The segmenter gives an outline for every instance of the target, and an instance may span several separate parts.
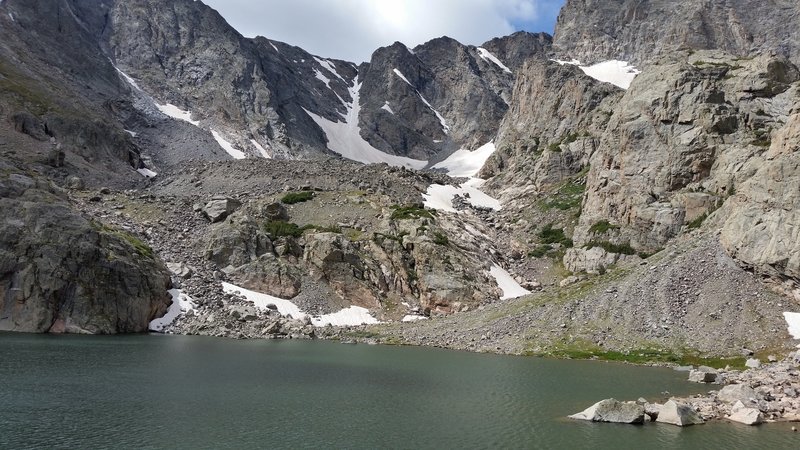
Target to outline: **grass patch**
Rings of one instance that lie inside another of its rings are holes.
[[[288,205],[305,202],[310,200],[314,197],[314,193],[310,191],[304,191],[302,192],[296,192],[288,193],[281,198],[281,202]]]
[[[620,229],[618,225],[614,225],[606,220],[601,220],[592,225],[589,229],[589,233],[596,234],[602,234],[612,230]]]
[[[445,246],[449,246],[449,238],[444,234],[440,232],[435,232],[434,235],[433,240],[434,244]]]
[[[771,146],[771,136],[772,128],[766,129],[760,129],[754,131],[755,139],[751,141],[751,145],[762,147],[767,147]]]
[[[316,227],[312,225],[308,225],[301,227],[294,223],[277,220],[267,222],[264,226],[265,230],[271,238],[288,237],[292,237],[299,238],[307,229],[316,229]]]
[[[433,211],[415,206],[400,206],[396,205],[392,207],[393,211],[390,218],[393,220],[406,220],[424,218],[435,220]]]
[[[125,231],[113,228],[105,224],[92,220],[90,225],[98,232],[118,237],[129,244],[139,255],[152,259],[156,256],[152,248],[145,242],[133,235]]]
[[[530,257],[537,258],[541,258],[549,254],[554,248],[550,245],[547,244],[543,245],[539,245],[529,252],[528,255]]]
[[[686,225],[688,229],[696,229],[700,228],[703,223],[708,217],[709,213],[705,213],[691,221]]]
[[[557,191],[549,197],[540,202],[540,208],[546,211],[556,209],[564,211],[574,208],[580,207],[585,189],[585,184],[577,182],[577,178],[568,181],[559,187]]]
[[[547,224],[538,234],[538,235],[542,244],[559,244],[565,247],[569,248],[573,246],[573,241],[566,236],[563,229],[559,228],[553,228],[553,224]]]
[[[398,235],[394,235],[377,232],[373,232],[372,240],[380,245],[385,240],[389,240],[397,242],[402,244],[403,239],[409,232],[402,232]]]
[[[738,369],[745,368],[745,358],[740,356],[730,357],[712,357],[702,356],[697,352],[693,350],[676,351],[664,349],[645,348],[622,352],[605,350],[599,347],[590,346],[583,348],[561,348],[542,354],[542,356],[550,356],[569,359],[592,359],[640,364],[648,364],[655,363],[698,366],[703,365],[719,369],[729,366]]]
[[[618,244],[614,244],[608,241],[591,241],[584,247],[587,249],[591,249],[595,247],[603,248],[606,252],[611,253],[630,255],[636,254],[636,251],[631,247],[629,243]]]

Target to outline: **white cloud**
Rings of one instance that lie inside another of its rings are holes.
[[[506,35],[515,31],[514,22],[530,22],[539,18],[540,4],[553,2],[553,0],[271,0],[267,2],[256,0],[203,0],[209,5],[218,10],[227,21],[247,37],[259,35],[297,45],[314,54],[357,62],[369,60],[371,53],[379,47],[400,41],[411,47],[444,35],[449,36],[467,44],[479,44],[494,37]]]

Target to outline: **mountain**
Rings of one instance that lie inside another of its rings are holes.
[[[554,37],[554,44],[559,54],[588,64],[609,60],[630,61],[639,66],[677,50],[721,50],[736,56],[747,57],[757,53],[775,53],[790,59],[795,64],[800,64],[800,8],[794,0],[646,0],[567,0],[559,16]]]

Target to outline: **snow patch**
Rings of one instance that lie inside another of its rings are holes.
[[[387,163],[393,166],[402,166],[417,169],[421,169],[428,165],[426,161],[419,160],[387,154],[373,147],[361,137],[361,130],[358,124],[360,109],[361,110],[359,93],[361,84],[356,82],[349,90],[353,103],[346,103],[347,113],[343,122],[334,122],[306,110],[305,111],[324,131],[328,140],[328,148],[346,158],[368,164],[373,163]]]
[[[339,75],[335,67],[335,65],[328,60],[324,60],[317,57],[313,57],[315,61],[326,70],[344,82],[345,80],[343,77]]]
[[[323,75],[319,70],[315,69],[315,75],[317,79],[323,82],[326,86],[326,87],[330,88],[330,82],[331,80]]]
[[[269,42],[272,47],[277,53],[281,53],[279,49],[271,42]]]
[[[191,112],[182,110],[176,106],[169,103],[162,105],[154,101],[155,106],[164,114],[170,117],[175,119],[184,121],[199,127],[200,121],[193,121]]]
[[[131,136],[134,138],[136,138],[138,135],[139,134],[133,131],[129,130],[125,129],[127,130],[123,130],[126,132]]]
[[[140,168],[136,171],[145,177],[148,178],[153,178],[157,176],[157,173],[150,170],[146,168]]]
[[[589,76],[602,82],[606,82],[627,90],[636,76],[642,72],[633,67],[629,62],[617,60],[611,60],[602,62],[589,66],[581,65],[580,61],[574,59],[570,61],[558,60],[552,60],[562,65],[567,64],[576,65],[585,73]]]
[[[136,81],[131,77],[114,65],[112,63],[112,65],[115,69],[123,78],[126,82],[134,88],[139,91],[143,91],[142,90],[138,85]]]
[[[472,178],[460,186],[432,184],[428,188],[427,192],[422,195],[424,206],[433,209],[449,212],[460,212],[453,207],[452,202],[456,195],[464,196],[469,195],[465,200],[473,206],[487,208],[499,211],[502,207],[500,201],[486,194],[479,189],[486,181],[476,178]]]
[[[784,312],[783,314],[788,326],[788,331],[791,336],[796,339],[800,339],[800,313]]]
[[[350,306],[350,307],[339,311],[335,313],[323,315],[318,317],[312,317],[312,323],[314,326],[321,327],[329,325],[334,326],[350,326],[366,324],[376,324],[381,323],[376,319],[370,315],[369,310],[365,308],[356,306]]]
[[[517,283],[509,273],[497,265],[494,265],[491,269],[489,273],[496,281],[498,285],[503,292],[502,300],[521,297],[530,294],[531,292],[525,289]]]
[[[9,12],[8,15],[11,21],[14,22],[15,22],[15,19],[12,13]],[[0,0],[0,4],[1,2],[1,0]]]
[[[180,289],[172,289],[168,291],[172,298],[172,303],[163,317],[155,319],[148,324],[148,329],[152,331],[160,332],[170,325],[181,315],[191,310],[195,310],[197,306],[192,298],[185,294]]]
[[[403,75],[401,71],[396,68],[392,70],[396,75],[404,81],[410,86],[416,90],[415,86]]]
[[[433,169],[444,169],[452,177],[474,177],[480,170],[491,155],[495,152],[496,148],[494,142],[490,142],[473,151],[462,149],[455,152],[443,161],[432,166]]]
[[[380,108],[394,115],[395,114],[391,107],[390,106],[388,101],[386,101],[384,105]]]
[[[494,55],[490,52],[484,48],[478,47],[477,50],[481,58],[496,65],[504,71],[510,74],[512,71],[505,65]]]
[[[224,292],[229,293],[242,295],[256,307],[263,310],[266,309],[268,304],[273,304],[281,315],[286,316],[290,316],[295,319],[304,319],[309,315],[302,311],[293,302],[265,294],[245,289],[232,284],[223,282],[222,284]],[[366,308],[352,306],[334,313],[311,318],[312,325],[320,327],[329,325],[334,326],[353,326],[365,324],[375,324],[379,323],[375,318],[371,316]]]
[[[211,130],[212,135],[219,145],[231,156],[235,159],[245,159],[247,154],[237,149],[229,142],[222,137],[217,131]]]
[[[264,159],[272,159],[272,157],[266,150],[263,146],[258,143],[255,139],[251,139],[251,142],[256,148]]]
[[[407,315],[403,317],[401,321],[406,323],[411,322],[419,321],[428,319],[428,317],[420,315]]]

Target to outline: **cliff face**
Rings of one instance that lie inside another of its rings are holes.
[[[554,44],[559,54],[589,63],[612,59],[626,60],[640,65],[679,49],[719,49],[737,56],[749,56],[758,52],[772,52],[788,58],[796,64],[800,61],[800,7],[794,0],[712,0],[708,1],[690,0],[568,0],[559,16],[554,37]]]

